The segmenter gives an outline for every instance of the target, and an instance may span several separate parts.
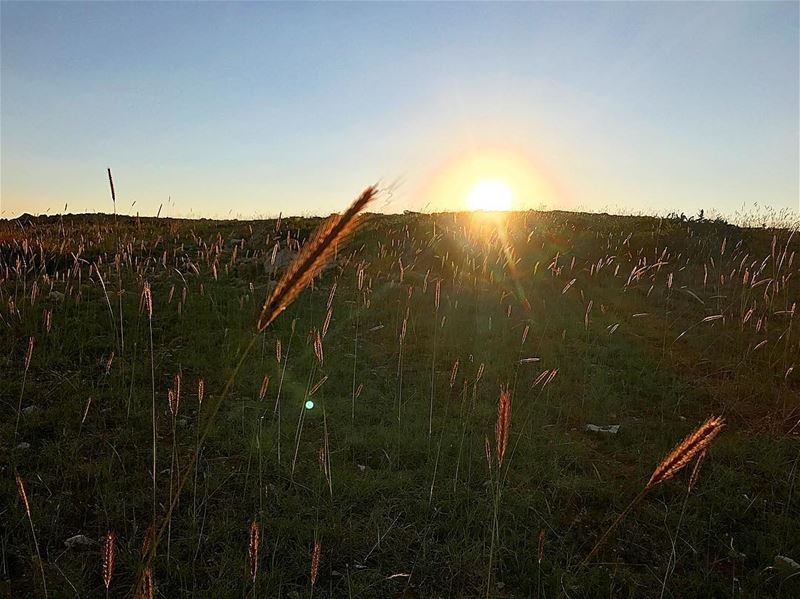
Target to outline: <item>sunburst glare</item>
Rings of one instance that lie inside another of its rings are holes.
[[[513,193],[510,187],[500,180],[481,180],[471,189],[466,199],[469,210],[474,211],[506,211],[511,210],[513,202]]]

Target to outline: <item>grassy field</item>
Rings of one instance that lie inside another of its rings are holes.
[[[155,597],[660,597],[799,597],[800,553],[800,505],[796,483],[800,458],[800,327],[793,324],[800,294],[800,239],[784,229],[740,228],[719,222],[528,211],[500,216],[466,214],[367,215],[318,276],[261,334],[255,328],[264,299],[321,220],[290,218],[254,222],[69,216],[0,221],[0,389],[5,417],[0,420],[0,588],[8,597],[131,597],[149,560]],[[596,542],[645,486],[662,457],[711,415],[723,415],[727,424],[710,446],[693,489],[686,491],[693,462],[637,502],[588,561]],[[103,576],[104,534],[115,533],[114,569]],[[144,540],[153,521],[166,523],[165,534],[143,555]],[[503,389],[509,397],[506,421],[497,409]],[[588,425],[620,425],[615,433],[586,430]]]

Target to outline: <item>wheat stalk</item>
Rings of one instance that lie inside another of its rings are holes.
[[[449,387],[451,391],[453,387],[455,382],[459,367],[459,359],[456,359],[452,367],[451,371]]]
[[[177,417],[178,409],[180,404],[181,384],[181,373],[180,371],[174,375],[174,393],[170,397],[170,405],[169,405],[173,418]]]
[[[510,414],[510,397],[507,388],[501,392],[498,404],[498,412],[495,430],[496,442],[496,455],[498,471],[502,466],[507,446]]]
[[[176,418],[178,413],[180,402],[181,380],[182,376],[180,371],[174,375],[174,381],[173,388],[168,390],[168,402],[170,411],[172,418],[171,422],[172,426],[172,450],[170,468],[170,504],[172,501],[174,488],[175,470],[179,470],[179,465],[176,457],[177,449]],[[169,561],[171,542],[171,518],[168,525],[167,548],[167,560]]]
[[[678,536],[685,513],[689,496],[699,477],[700,469],[707,453],[707,448],[701,451],[698,455],[689,478],[686,495],[684,499],[683,504],[674,536],[671,540],[671,551],[662,585],[660,597],[663,598],[666,591],[667,582],[676,564],[676,540]]]
[[[260,401],[264,400],[266,396],[270,380],[270,375],[265,375],[262,381],[261,387],[260,387],[258,396]]]
[[[33,337],[28,337],[28,344],[24,361],[24,370],[22,383],[18,405],[14,437],[16,442],[22,406],[22,402],[24,395],[25,386],[28,370],[31,362],[34,345],[35,342]]]
[[[152,318],[153,320],[153,301],[151,288],[149,282],[145,281],[143,287],[141,298],[144,305],[148,313],[149,337],[151,372],[151,388],[152,392],[151,405],[152,437],[152,511],[153,522],[155,522],[157,507],[157,488],[156,484],[157,470],[157,429],[156,406],[154,362],[153,335]]]
[[[110,188],[114,210],[115,221],[116,223],[116,198],[115,189],[113,181],[111,168],[107,168],[107,172]]]
[[[167,513],[162,518],[152,544],[145,555],[142,573],[137,581],[136,590],[141,593],[144,589],[144,574],[148,572],[159,541],[167,529],[181,492],[197,462],[198,456],[209,433],[222,403],[227,397],[236,378],[258,337],[275,318],[289,305],[320,270],[333,253],[336,245],[345,239],[355,228],[358,216],[377,195],[377,186],[367,187],[343,214],[330,217],[317,231],[309,242],[307,242],[266,300],[256,325],[256,333],[244,350],[226,383],[222,393],[211,398],[205,424],[197,446],[197,450],[191,457],[183,476],[179,477],[179,483],[167,509]],[[152,367],[152,325],[151,327],[151,369]],[[155,467],[153,473],[155,481]]]
[[[687,493],[690,493],[695,485],[699,477],[700,469],[705,458],[707,454],[707,449],[703,449],[699,454],[696,460],[690,476],[687,489]]]
[[[493,514],[490,550],[488,563],[487,586],[487,599],[491,588],[492,570],[495,544],[499,541],[499,526],[498,521],[501,490],[501,469],[507,446],[510,417],[510,395],[507,387],[501,389],[498,405],[498,413],[495,428],[495,458],[497,462],[496,483],[493,487],[494,492],[493,505]],[[487,451],[487,459],[489,460],[491,477],[491,453]],[[478,380],[482,374],[483,363],[479,369]],[[485,444],[487,450],[489,450],[488,437]]]
[[[31,515],[31,510],[24,483],[20,476],[17,473],[16,477],[16,481],[19,495],[23,504],[26,514],[30,519]]]
[[[254,520],[250,526],[250,538],[248,551],[249,555],[250,573],[250,578],[252,583],[255,583],[258,571],[258,562],[260,542],[260,526],[258,522]]]
[[[203,378],[199,378],[197,385],[197,394],[198,404],[197,419],[199,425],[200,412],[205,393],[205,383]],[[193,500],[193,511],[196,515],[197,508],[196,501],[197,479],[198,473],[196,469],[194,473]],[[197,424],[195,428],[196,438],[195,449],[198,454],[199,452],[199,426]]]
[[[601,537],[587,557],[583,560],[582,565],[586,565],[592,559],[608,536],[616,527],[633,507],[654,487],[671,478],[694,458],[704,452],[726,424],[723,418],[711,415],[703,424],[690,434],[668,454],[656,467],[648,483],[621,514],[617,518]]]
[[[541,597],[541,565],[544,553],[544,548],[546,537],[546,532],[544,528],[542,528],[539,533],[538,539],[537,554],[537,597]]]
[[[42,561],[37,539],[35,533],[29,500],[26,491],[24,483],[18,473],[15,474],[18,492],[22,502],[28,519],[41,573],[45,599],[47,598],[47,589],[45,575]]]
[[[310,579],[312,590],[317,580],[320,559],[321,545],[319,541],[315,541],[314,546],[312,553],[311,567],[310,572]]]
[[[431,368],[430,385],[431,391],[429,409],[429,425],[428,436],[430,440],[432,433],[432,422],[434,402],[435,392],[435,368],[437,344],[438,338],[439,323],[438,315],[440,303],[441,279],[436,282],[434,297],[434,307],[435,305],[433,324],[434,328],[433,347],[431,362]]]
[[[116,534],[112,531],[108,531],[103,540],[102,569],[103,580],[106,590],[106,595],[108,593],[111,582],[115,564],[116,548]]]
[[[27,371],[29,367],[31,362],[32,354],[34,343],[34,338],[29,336],[28,343],[28,347],[26,353],[24,365],[25,371]]]
[[[658,484],[671,478],[697,455],[704,451],[724,426],[724,421],[721,417],[712,416],[671,451],[657,466],[645,488],[650,489]]]
[[[374,186],[367,187],[351,206],[342,214],[329,217],[317,230],[311,240],[305,244],[300,252],[279,281],[264,303],[257,324],[257,332],[262,332],[297,296],[318,273],[334,252],[337,245],[353,230],[358,216],[375,197],[378,189]]]
[[[545,541],[546,537],[546,533],[545,529],[541,529],[538,538],[537,557],[537,561],[540,565],[543,558]]]
[[[143,570],[140,587],[139,591],[135,595],[135,599],[154,599],[155,591],[153,577],[151,568],[148,567]]]

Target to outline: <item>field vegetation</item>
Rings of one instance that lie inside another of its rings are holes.
[[[257,597],[798,597],[800,592],[800,508],[796,486],[800,456],[800,325],[794,325],[800,294],[800,239],[787,227],[736,227],[721,221],[536,211],[497,214],[464,213],[379,215],[357,208],[340,232],[322,218],[223,221],[101,216],[25,217],[0,223],[0,484],[0,585],[10,597]]]

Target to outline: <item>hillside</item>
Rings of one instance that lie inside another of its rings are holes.
[[[110,530],[117,540],[110,596],[131,596],[141,571],[146,530],[179,498],[151,564],[158,597],[301,596],[360,597],[729,596],[800,596],[800,508],[796,483],[800,454],[800,330],[794,323],[800,292],[800,239],[785,229],[743,229],[725,223],[556,212],[528,212],[497,215],[467,213],[367,215],[310,286],[261,334],[255,328],[264,299],[323,219],[218,221],[75,215],[32,217],[0,222],[0,384],[6,416],[0,423],[2,578],[8,596],[55,596],[103,597],[101,539]],[[691,492],[686,491],[693,461],[638,500],[586,564],[595,543],[645,486],[662,458],[711,415],[723,416],[726,426],[712,442]],[[25,486],[29,509],[19,497],[16,474]],[[252,523],[258,523],[258,552],[252,548]],[[503,392],[509,401],[503,433]]]

